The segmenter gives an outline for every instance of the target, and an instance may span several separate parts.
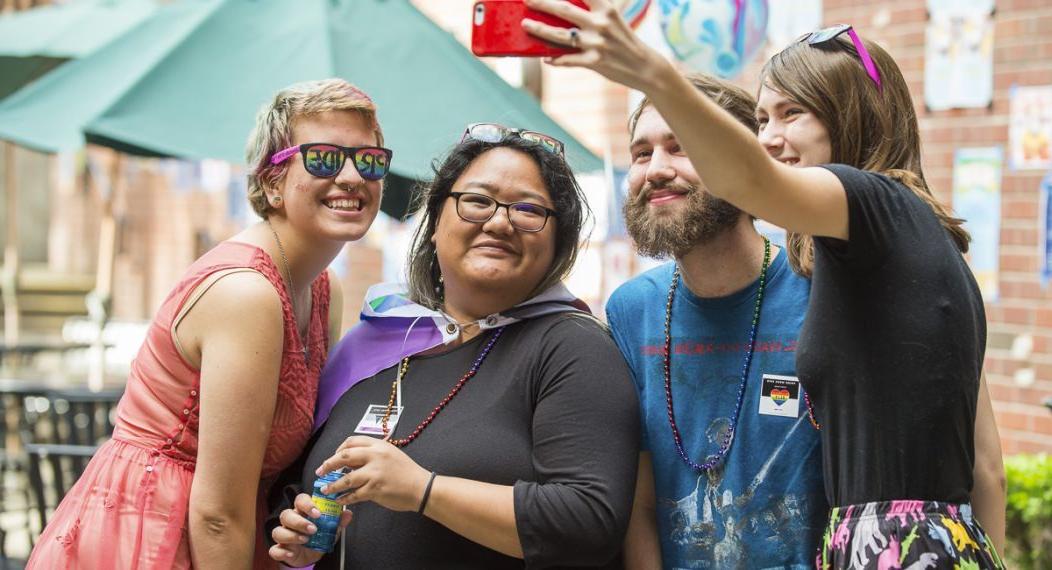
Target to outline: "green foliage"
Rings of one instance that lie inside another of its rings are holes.
[[[1009,568],[1030,569],[1052,569],[1052,457],[1045,454],[1033,455],[1019,455],[1007,458],[1005,462],[1007,481],[1007,532],[1006,561]]]

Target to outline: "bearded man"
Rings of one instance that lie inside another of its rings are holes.
[[[645,99],[629,118],[632,162],[629,173],[629,197],[624,208],[625,224],[641,255],[672,258],[671,262],[636,277],[616,290],[607,304],[607,317],[615,339],[632,370],[642,405],[643,432],[636,497],[625,547],[626,568],[811,568],[828,511],[823,490],[820,441],[795,371],[795,347],[808,302],[810,283],[790,270],[786,253],[757,232],[749,215],[706,192],[703,179],[679,145],[674,131]],[[708,76],[690,75],[691,83],[756,132],[755,100],[739,88]],[[791,116],[791,105],[779,111]]]

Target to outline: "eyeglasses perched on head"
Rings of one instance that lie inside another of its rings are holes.
[[[393,151],[386,148],[374,146],[349,147],[328,143],[306,143],[287,148],[277,152],[271,156],[270,163],[275,165],[283,162],[298,152],[302,155],[304,168],[311,175],[321,178],[335,178],[341,171],[348,157],[352,158],[352,164],[363,179],[373,181],[383,179],[388,174]]]
[[[466,128],[460,142],[470,139],[490,143],[498,143],[513,135],[525,140],[539,144],[543,148],[561,157],[564,157],[564,143],[548,135],[534,131],[508,127],[494,123],[473,123]]]
[[[490,220],[501,207],[505,208],[510,223],[515,229],[525,232],[538,232],[543,230],[549,217],[558,216],[555,211],[542,205],[526,202],[503,203],[487,195],[470,192],[451,192],[448,194],[456,200],[456,210],[459,217],[465,221],[475,223],[484,223]]]
[[[839,24],[806,34],[799,39],[797,43],[805,42],[809,45],[817,45],[832,41],[844,33],[848,34],[868,75],[882,92],[881,78],[878,69],[861,39],[851,26],[846,24]]]

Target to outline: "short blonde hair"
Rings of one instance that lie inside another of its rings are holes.
[[[378,147],[383,145],[383,132],[376,118],[376,107],[370,97],[361,90],[342,79],[331,78],[293,84],[279,91],[270,102],[261,107],[248,140],[246,150],[246,162],[250,170],[248,177],[248,199],[254,211],[262,218],[267,218],[272,210],[265,193],[265,189],[275,187],[287,172],[289,161],[274,165],[269,162],[273,154],[293,144],[293,123],[298,117],[332,111],[351,111],[357,113],[373,126]]]

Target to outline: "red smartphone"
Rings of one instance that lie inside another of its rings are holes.
[[[522,19],[528,18],[561,28],[571,28],[574,24],[548,14],[528,9],[522,0],[480,0],[473,6],[472,51],[477,56],[549,57],[578,52],[578,49],[551,44],[528,34],[522,29]],[[581,0],[565,0],[579,7],[589,9]]]

